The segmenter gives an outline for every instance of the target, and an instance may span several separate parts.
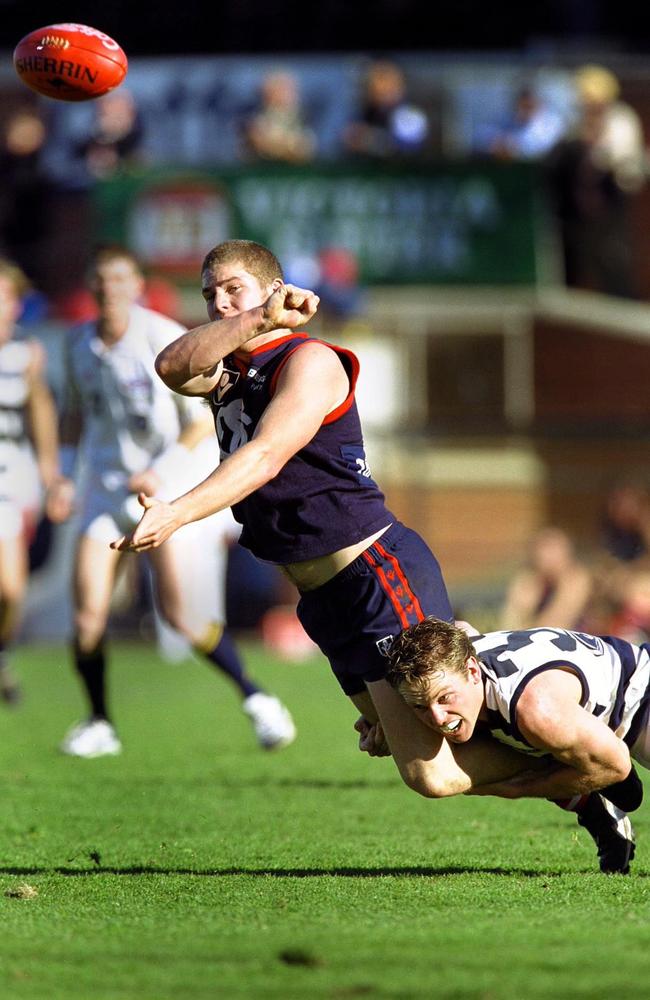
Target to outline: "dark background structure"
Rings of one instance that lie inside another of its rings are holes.
[[[329,0],[308,4],[300,0],[228,0],[224,2],[157,3],[150,1],[110,0],[102,5],[81,0],[61,4],[0,0],[4,47],[9,49],[25,34],[39,26],[66,20],[91,24],[114,36],[131,55],[281,52],[425,50],[516,50],[554,46],[604,45],[642,53],[650,47],[650,17],[644,5],[628,0],[548,0],[539,4],[514,4],[505,0],[488,3],[464,0],[442,5],[426,0]]]

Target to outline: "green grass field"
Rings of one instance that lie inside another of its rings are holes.
[[[31,647],[18,650],[15,660],[26,694],[20,708],[1,711],[0,996],[5,1000],[184,1000],[188,998],[499,998],[650,997],[649,913],[650,829],[643,806],[635,821],[640,843],[631,877],[599,875],[592,843],[570,816],[544,802],[514,803],[465,798],[430,802],[403,788],[389,759],[371,760],[358,752],[351,727],[354,717],[320,657],[300,665],[279,663],[253,645],[244,646],[253,672],[287,701],[300,728],[296,744],[273,755],[259,751],[233,691],[204,665],[162,663],[149,646],[115,645],[111,678],[116,719],[125,747],[122,757],[89,761],[66,759],[55,748],[67,726],[83,714],[81,696],[64,650]],[[32,899],[10,895],[25,883],[38,891]]]

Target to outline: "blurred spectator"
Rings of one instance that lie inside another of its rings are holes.
[[[83,160],[89,176],[92,180],[106,179],[118,172],[141,163],[142,156],[143,125],[134,96],[123,86],[95,101],[95,119],[90,135],[77,145],[76,156]]]
[[[640,483],[628,481],[613,486],[606,496],[602,521],[602,532],[603,542],[606,552],[621,562],[630,562],[646,554],[650,540],[650,497],[648,489]]]
[[[527,563],[515,575],[510,583],[501,612],[499,627],[513,630],[538,627],[546,625],[571,629],[581,628],[588,609],[593,590],[593,580],[591,571],[577,556],[573,542],[566,532],[556,527],[546,527],[537,532],[530,541]]]
[[[476,150],[500,159],[535,159],[543,157],[562,137],[567,128],[567,119],[551,106],[532,84],[524,84],[515,93],[512,105],[504,119],[495,125],[487,126],[479,134]]]
[[[610,632],[634,642],[646,642],[650,636],[650,558],[648,554],[650,539],[650,491],[642,482],[627,480],[614,485],[606,495],[601,526],[602,545],[596,568],[596,594],[595,609],[600,619],[597,623],[599,632]]]
[[[647,565],[644,569],[639,568],[625,575],[619,582],[617,606],[611,618],[610,627],[610,632],[636,644],[648,642],[650,638],[650,569]]]
[[[299,254],[288,258],[285,270],[288,281],[299,286],[312,288],[320,298],[320,311],[324,317],[338,320],[350,318],[363,312],[366,304],[365,290],[359,281],[359,263],[354,253],[344,247],[334,246],[326,246],[314,254]]]
[[[426,112],[408,98],[406,80],[402,70],[393,62],[381,60],[372,64],[366,74],[362,99],[358,116],[347,124],[342,139],[344,152],[353,155],[380,159],[421,152],[425,146],[429,133],[429,122]]]
[[[578,119],[574,129],[551,150],[548,161],[550,189],[554,199],[563,241],[566,282],[568,286],[585,288],[625,297],[639,297],[634,278],[633,250],[628,220],[630,197],[640,190],[645,180],[645,147],[641,121],[634,108],[619,99],[620,86],[616,77],[603,66],[586,65],[576,70],[575,83],[578,100]]]
[[[315,134],[307,125],[302,107],[297,80],[293,74],[284,70],[277,70],[266,75],[261,84],[257,106],[245,116],[242,124],[243,158],[248,159],[274,160],[290,163],[302,163],[310,161],[314,157],[316,145]]]
[[[320,276],[317,292],[320,297],[324,310],[334,317],[341,319],[359,314],[365,306],[365,293],[359,282],[359,267],[358,260],[352,252],[342,247],[324,247],[319,254]]]
[[[42,163],[42,151],[47,138],[46,124],[38,109],[29,105],[17,107],[10,112],[4,123],[0,156],[0,250],[18,264],[36,286],[42,288],[46,281],[48,264],[47,241],[50,231],[51,187]]]

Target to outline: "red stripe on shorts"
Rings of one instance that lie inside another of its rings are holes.
[[[366,562],[374,569],[385,592],[391,601],[402,626],[404,629],[408,628],[409,624],[398,596],[394,592],[392,587],[386,577],[384,570],[375,560],[369,551],[365,550],[362,554]]]
[[[376,541],[375,545],[378,551],[392,566],[399,579],[407,597],[408,604],[412,604],[418,621],[424,620],[424,616],[419,602],[415,594],[414,594],[397,558],[389,554],[380,543]]]
[[[379,553],[390,564],[402,590],[401,597],[396,591],[383,568],[375,559],[369,549],[363,553],[364,559],[375,571],[382,587],[389,598],[404,630],[412,623],[407,616],[408,607],[415,612],[418,620],[422,620],[423,616],[419,602],[413,593],[396,558],[390,555],[376,543],[370,548],[376,548]]]

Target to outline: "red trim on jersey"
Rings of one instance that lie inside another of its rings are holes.
[[[309,334],[305,332],[296,332],[280,337],[275,340],[266,342],[266,343],[247,352],[250,357],[254,357],[256,355],[276,348],[287,341],[298,337],[304,340],[311,339]]]
[[[355,390],[360,368],[360,364],[356,356],[352,352],[347,349],[336,346],[324,344],[332,349],[339,355],[344,355],[349,360],[351,367],[351,372],[349,377],[350,385],[350,392],[343,402],[326,416],[323,422],[324,425],[332,423],[337,419],[351,407],[354,400]]]
[[[401,567],[398,559],[394,556],[390,555],[379,542],[374,543],[378,552],[391,564],[401,583],[408,597],[414,608],[418,621],[423,620],[425,616],[422,611],[421,606],[416,596],[411,589],[410,585]]]
[[[324,419],[321,426],[332,423],[336,420],[351,407],[354,399],[354,392],[360,368],[359,362],[356,356],[349,350],[333,345],[321,340],[309,337],[305,334],[299,335],[312,343],[318,343],[332,350],[338,355],[345,355],[351,364],[351,374],[349,375],[350,391],[341,404],[328,414]],[[289,359],[303,344],[297,344],[286,356],[275,371],[269,387],[270,396],[274,393],[279,376]],[[284,340],[292,338],[281,338]]]

